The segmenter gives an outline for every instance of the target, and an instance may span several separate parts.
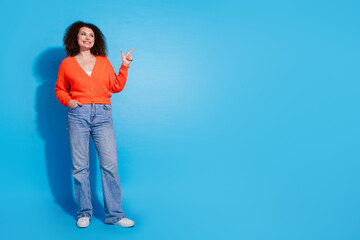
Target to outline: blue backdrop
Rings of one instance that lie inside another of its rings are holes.
[[[254,239],[279,240],[360,239],[359,148],[359,41],[359,1],[284,1],[214,1],[210,0],[186,1],[114,1],[20,1],[2,3],[0,18],[2,52],[0,62],[1,114],[0,123],[2,127],[0,181],[1,239],[115,239]],[[66,27],[78,20],[94,23],[104,32],[109,52],[108,57],[117,73],[121,63],[121,51],[126,52],[135,47],[125,90],[111,97],[118,149],[120,182],[122,187],[124,212],[136,225],[130,229],[103,224],[103,202],[99,166],[95,149],[91,144],[91,184],[95,216],[87,229],[78,229],[75,224],[76,205],[74,200],[70,158],[65,126],[67,109],[57,101],[54,90],[59,64],[65,56],[62,40]]]

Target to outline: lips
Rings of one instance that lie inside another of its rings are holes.
[[[91,44],[91,42],[87,41],[83,41],[84,44]]]

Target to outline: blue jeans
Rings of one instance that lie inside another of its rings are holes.
[[[67,130],[69,139],[71,156],[72,158],[74,184],[77,204],[78,208],[77,214],[77,218],[88,216],[91,219],[93,211],[91,200],[89,174],[89,148],[90,136],[92,136],[98,155],[100,164],[104,202],[105,219],[105,223],[114,223],[125,217],[122,207],[122,197],[119,177],[118,173],[117,154],[115,134],[113,126],[111,104],[86,104],[68,110],[67,121]]]

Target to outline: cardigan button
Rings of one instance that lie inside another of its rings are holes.
[[[93,91],[93,88],[90,88],[90,91]]]

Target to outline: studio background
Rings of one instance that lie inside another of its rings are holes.
[[[0,18],[1,24],[0,86],[1,90],[1,129],[0,208],[2,216],[0,220],[2,239],[171,239],[264,239],[269,240],[360,239],[359,150],[359,19],[359,3],[355,1],[265,1],[261,0],[249,1],[143,1],[27,1],[2,2]],[[117,74],[121,63],[121,50],[125,53],[134,48],[127,83],[123,91],[111,97],[118,150],[119,172],[123,196],[123,209],[127,217],[135,221],[135,226],[129,229],[103,224],[103,201],[99,165],[94,146],[90,147],[91,183],[94,216],[88,229],[77,229],[74,217],[76,213],[71,172],[71,163],[66,132],[66,108],[57,101],[54,90],[59,64],[65,56],[62,40],[66,27],[78,20],[93,23],[101,29],[106,38],[109,58]]]

